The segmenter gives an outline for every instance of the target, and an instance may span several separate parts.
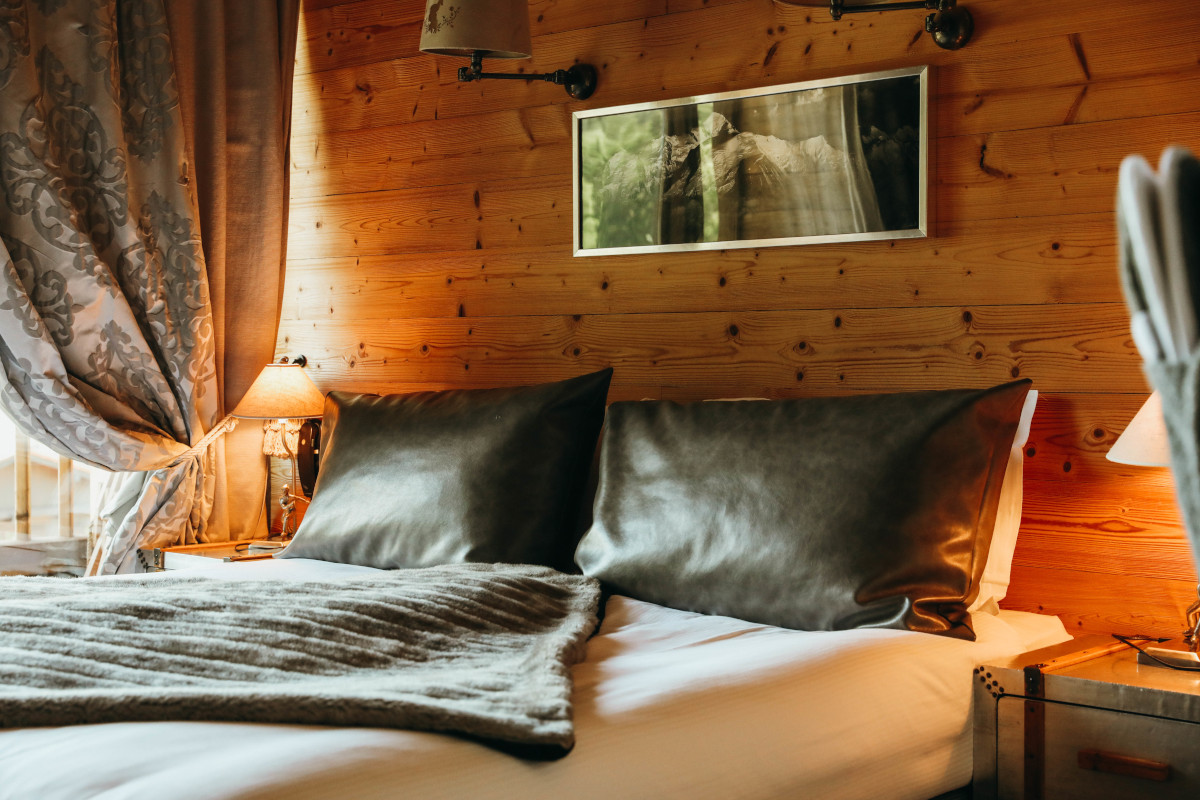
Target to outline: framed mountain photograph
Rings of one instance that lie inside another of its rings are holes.
[[[928,230],[928,66],[696,97],[574,112],[573,119],[574,173],[574,253],[578,256],[733,248],[924,237]]]

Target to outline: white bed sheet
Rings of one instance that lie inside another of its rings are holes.
[[[800,632],[668,609],[618,596],[609,601],[601,630],[589,643],[586,661],[574,668],[577,745],[572,753],[558,762],[528,763],[475,743],[437,734],[393,730],[182,722],[133,723],[0,731],[0,799],[147,798],[181,800],[361,798],[697,798],[927,798],[968,783],[971,775],[971,668],[985,660],[1067,640],[1058,618],[1013,612],[975,614],[976,643],[905,631]],[[214,566],[203,573],[244,580],[352,577],[370,569],[295,559]]]

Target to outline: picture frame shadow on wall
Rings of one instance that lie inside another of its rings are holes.
[[[670,100],[579,111],[573,114],[574,255],[581,256],[672,252],[926,237],[929,230],[929,66],[901,69]]]

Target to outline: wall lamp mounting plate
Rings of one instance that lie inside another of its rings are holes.
[[[970,40],[974,30],[973,18],[967,9],[958,6],[956,0],[900,0],[893,2],[886,0],[864,0],[848,3],[842,0],[775,0],[790,5],[817,6],[828,7],[833,20],[840,20],[844,14],[875,12],[894,10],[926,10],[934,12],[925,17],[925,30],[930,33],[935,44],[944,49],[957,50],[965,46]]]

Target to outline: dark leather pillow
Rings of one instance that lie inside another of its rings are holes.
[[[967,608],[975,596],[986,561],[1005,468],[1030,381],[1022,380],[990,389],[784,400],[680,404],[653,401],[615,403],[610,407],[603,440],[593,526],[579,545],[575,560],[586,574],[597,577],[613,592],[672,607],[804,630],[833,630],[866,627],[906,628],[974,640]]]
[[[387,568],[410,568],[462,562],[528,563],[572,570],[571,556],[580,534],[577,524],[587,477],[603,420],[611,369],[560,382],[530,387],[450,391],[381,396],[331,392],[326,399],[322,438],[322,462],[311,505],[292,543],[280,555]]]

